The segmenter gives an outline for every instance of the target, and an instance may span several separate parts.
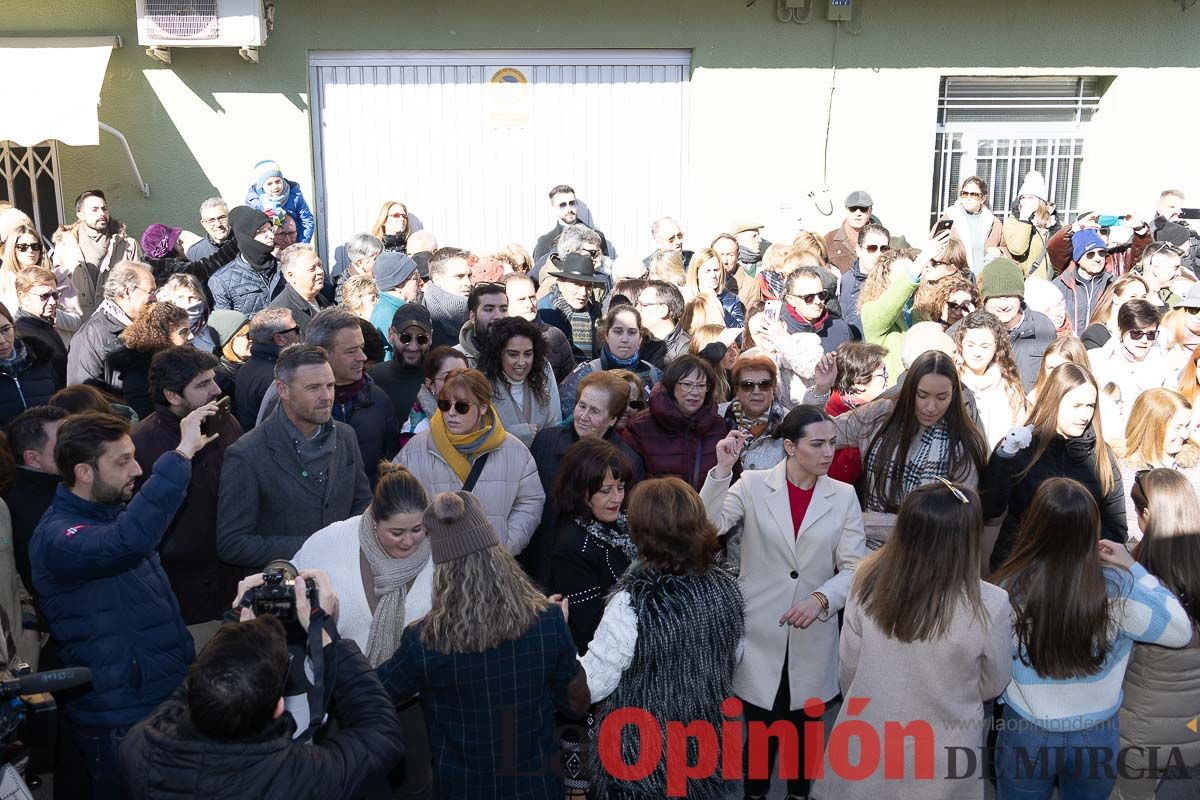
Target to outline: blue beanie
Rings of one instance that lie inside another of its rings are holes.
[[[1073,259],[1077,264],[1084,254],[1089,251],[1097,249],[1106,250],[1107,246],[1104,240],[1096,230],[1090,228],[1086,228],[1072,235]]]
[[[276,177],[283,178],[282,172],[277,162],[270,160],[264,160],[259,162],[255,165],[256,183],[257,187],[262,190],[265,183],[269,178]]]

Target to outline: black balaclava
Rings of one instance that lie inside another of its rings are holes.
[[[273,245],[264,244],[253,238],[260,227],[271,221],[264,212],[245,206],[239,206],[232,209],[229,214],[229,221],[241,255],[254,267],[265,267],[273,261]]]

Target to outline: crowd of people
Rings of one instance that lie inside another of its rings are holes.
[[[88,667],[91,685],[59,696],[65,720],[56,747],[12,748],[30,781],[53,769],[56,797],[281,796],[447,798],[660,798],[683,787],[691,798],[766,798],[774,775],[790,798],[983,798],[986,777],[1004,797],[1141,798],[1200,764],[1200,740],[1185,724],[1200,714],[1200,295],[1196,244],[1182,191],[1165,190],[1152,214],[1059,216],[1037,171],[1026,175],[1012,208],[993,212],[983,178],[964,180],[959,199],[927,233],[890,231],[865,190],[849,194],[839,226],[771,244],[751,218],[695,242],[668,216],[652,222],[649,255],[617,258],[603,232],[581,221],[575,189],[561,184],[547,194],[555,225],[529,250],[515,242],[489,254],[441,244],[401,201],[384,201],[372,225],[319,257],[313,211],[276,162],[261,162],[242,206],[213,197],[198,206],[203,238],[161,223],[132,238],[95,189],[79,195],[72,224],[42,232],[17,207],[0,206],[0,543],[0,620],[8,665]],[[921,721],[935,732],[929,777],[919,747],[888,754],[889,768],[852,774],[821,763],[862,763],[869,748],[821,733],[823,714],[875,728]],[[281,559],[295,565],[295,628],[254,610],[252,597]],[[718,738],[671,738],[673,724],[710,726]],[[962,749],[983,753],[969,776],[953,760]]]

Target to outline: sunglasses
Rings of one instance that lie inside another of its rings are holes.
[[[628,407],[633,410],[637,411],[644,410],[648,405],[647,401],[643,400],[630,400],[628,403]]]
[[[415,335],[408,333],[403,333],[398,336],[400,342],[405,345],[409,344],[415,338],[418,345],[422,347],[429,343],[430,339],[426,334],[419,334]]]
[[[575,200],[558,203],[557,208],[564,209],[569,207],[573,208],[577,206],[577,201]]]
[[[771,388],[775,383],[773,379],[764,379],[759,381],[743,380],[738,383],[739,389],[746,391],[750,391],[755,389],[764,390]]]
[[[393,219],[399,219],[406,218],[406,214],[399,212],[391,212],[388,216]]]
[[[960,303],[952,301],[948,301],[947,304],[948,309],[952,311],[957,311],[968,312],[973,311],[975,307],[973,302],[967,301]]]
[[[44,293],[33,293],[32,296],[41,302],[44,303],[50,299],[59,300],[61,296],[61,292],[56,290]]]
[[[940,476],[935,476],[935,480],[939,482],[947,489],[963,504],[969,504],[969,500],[964,493],[948,480]]]
[[[274,335],[285,335],[293,333],[300,333],[300,327],[295,325],[294,327],[279,331]]]
[[[980,199],[984,197],[984,193],[980,192],[964,190],[960,192],[960,197],[968,197]]]
[[[1101,249],[1089,250],[1083,254],[1083,258],[1088,259],[1103,259],[1106,254],[1106,250]]]
[[[1135,341],[1141,341],[1143,338],[1149,341],[1155,341],[1159,333],[1158,329],[1148,331],[1144,331],[1135,329],[1128,332],[1131,339]]]
[[[817,293],[813,293],[801,295],[789,295],[789,297],[801,300],[806,304],[813,304],[819,301],[824,302],[825,298],[825,292],[819,292]]]
[[[1200,314],[1200,308],[1192,307],[1186,307],[1184,310],[1191,315],[1196,315]]]
[[[19,252],[26,252],[30,251],[41,252],[43,248],[42,244],[38,241],[33,243],[23,243],[15,244],[15,249]]]
[[[864,213],[868,212],[872,209],[870,207],[858,206],[848,206],[847,208],[849,212]]]
[[[865,245],[864,248],[867,252],[873,254],[877,252],[883,253],[891,250],[891,245],[877,245],[873,244],[871,245]]]
[[[459,415],[465,415],[470,409],[472,404],[464,401],[457,401],[453,402],[439,399],[437,402],[437,406],[440,411],[444,413],[450,412],[451,408]]]

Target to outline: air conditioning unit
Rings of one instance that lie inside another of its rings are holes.
[[[136,0],[139,44],[147,47],[147,55],[170,64],[170,47],[213,47],[238,48],[244,59],[258,63],[257,49],[267,41],[272,25],[274,4],[256,0]]]

